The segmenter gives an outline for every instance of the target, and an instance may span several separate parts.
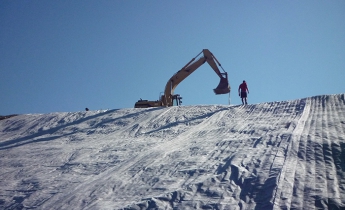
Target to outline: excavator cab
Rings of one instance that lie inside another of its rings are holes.
[[[215,87],[214,92],[216,95],[229,93],[230,91],[230,85],[229,85],[227,73],[225,72],[226,73],[221,73],[222,77],[220,78],[220,82],[216,88]],[[226,77],[223,77],[224,76]]]
[[[142,108],[157,107],[162,106],[162,105],[161,101],[152,101],[144,100],[140,98],[140,100],[138,100],[135,104],[134,108]]]

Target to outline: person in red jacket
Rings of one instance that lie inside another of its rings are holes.
[[[245,105],[243,104],[247,104],[247,92],[249,95],[249,90],[247,86],[247,84],[245,80],[243,80],[242,84],[240,84],[238,89],[239,95],[240,96],[242,100],[242,104]]]

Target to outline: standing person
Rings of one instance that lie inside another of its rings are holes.
[[[245,105],[243,104],[247,104],[247,92],[249,95],[249,90],[247,86],[247,84],[245,80],[243,80],[242,84],[240,84],[238,89],[239,95],[240,96],[242,100],[242,104]]]

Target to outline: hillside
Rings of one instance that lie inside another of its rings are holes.
[[[0,121],[0,209],[266,209],[345,209],[345,94],[319,96],[291,101],[287,101],[238,106],[208,105],[142,109],[125,109],[68,113],[32,114],[15,116]]]

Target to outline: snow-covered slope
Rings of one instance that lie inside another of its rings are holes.
[[[266,103],[243,106],[217,106],[213,105],[142,109],[126,109],[69,113],[61,113],[21,115],[0,121],[0,209],[7,209],[256,209],[345,209],[345,94],[312,97],[300,100]]]

